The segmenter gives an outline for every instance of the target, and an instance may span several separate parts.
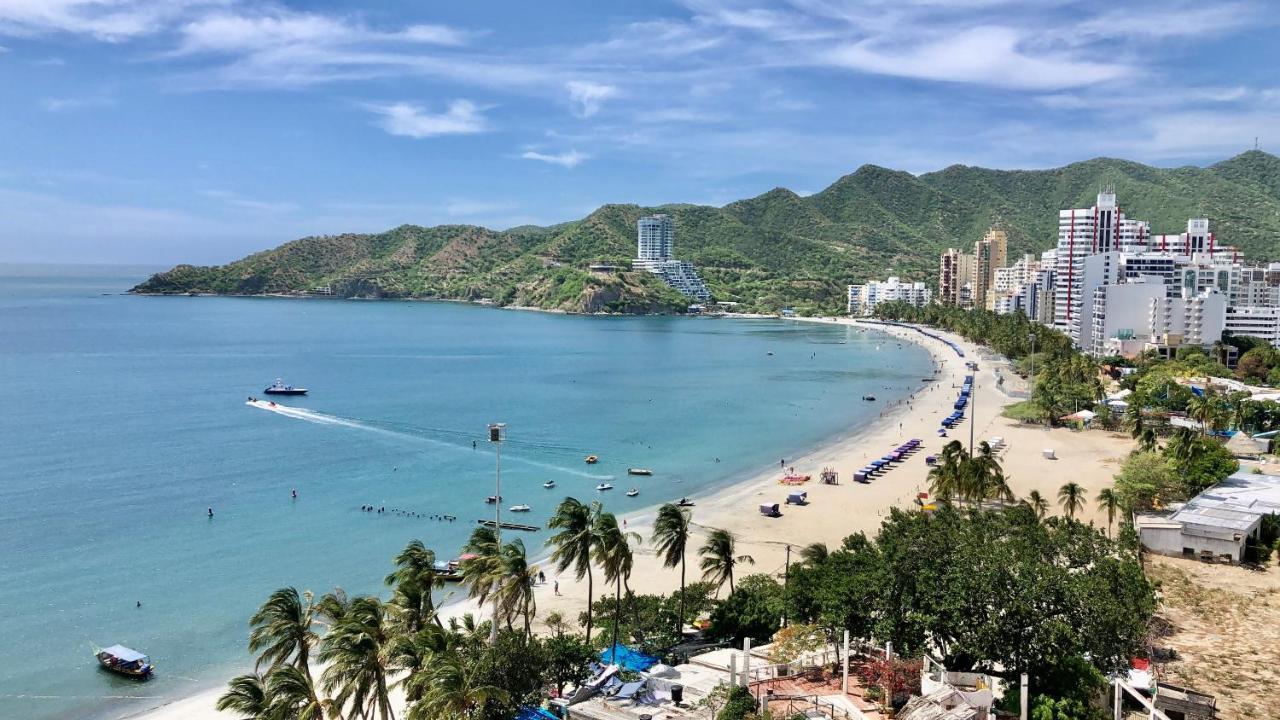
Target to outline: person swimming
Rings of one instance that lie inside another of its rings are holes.
[[[214,513],[211,507],[209,507],[207,512],[208,518],[212,519],[214,517]]]

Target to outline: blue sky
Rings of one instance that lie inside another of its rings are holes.
[[[973,0],[754,0],[466,2],[250,2],[238,0],[0,0],[0,262],[215,263],[307,234],[381,230],[403,223],[546,224],[579,218],[605,202],[722,204],[781,186],[812,193],[866,162],[921,173],[958,163],[1007,168],[1050,167],[1105,154],[1162,165],[1207,164],[1250,148],[1258,135],[1263,149],[1280,148],[1280,15],[1265,0],[1104,2]]]

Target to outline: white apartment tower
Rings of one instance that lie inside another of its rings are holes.
[[[670,216],[663,214],[643,217],[637,223],[638,236],[637,241],[637,259],[661,261],[669,260],[672,256],[674,236],[674,222]]]
[[[1127,219],[1117,203],[1114,190],[1108,188],[1098,194],[1096,204],[1091,208],[1060,211],[1058,241],[1056,252],[1056,267],[1053,326],[1068,335],[1077,346],[1081,346],[1092,332],[1082,333],[1082,328],[1091,326],[1091,313],[1082,313],[1082,305],[1092,305],[1094,286],[1084,286],[1084,262],[1087,257],[1139,246],[1149,235],[1148,226],[1144,222]]]

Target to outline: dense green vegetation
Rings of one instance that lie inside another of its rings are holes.
[[[806,198],[781,188],[721,207],[605,205],[584,219],[546,228],[522,227],[500,232],[474,226],[400,227],[381,234],[349,234],[303,238],[218,268],[183,265],[155,276],[134,289],[144,293],[302,294],[322,285],[343,297],[491,299],[498,303],[577,311],[644,312],[679,310],[684,300],[644,273],[588,271],[590,263],[609,262],[625,266],[634,254],[635,222],[643,215],[662,211],[675,217],[677,256],[695,262],[718,300],[740,302],[743,310],[774,312],[789,305],[804,313],[835,313],[844,310],[845,285],[894,274],[934,283],[939,252],[949,246],[969,247],[997,220],[1010,234],[1010,255],[1044,250],[1055,242],[1059,209],[1091,206],[1100,187],[1114,185],[1126,214],[1151,221],[1154,233],[1181,232],[1190,216],[1208,216],[1220,240],[1241,247],[1250,259],[1265,260],[1280,256],[1280,158],[1255,150],[1206,168],[1162,169],[1105,157],[1050,170],[1006,171],[957,166],[918,176],[868,165]]]

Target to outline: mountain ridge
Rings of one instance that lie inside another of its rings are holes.
[[[339,297],[423,298],[473,300],[576,312],[679,312],[686,301],[647,273],[589,270],[595,262],[625,266],[634,254],[635,221],[642,215],[665,211],[676,219],[675,255],[694,262],[718,300],[738,302],[744,310],[771,311],[790,305],[804,312],[834,312],[843,307],[845,284],[895,275],[934,283],[939,252],[947,247],[969,247],[997,220],[1010,234],[1010,257],[1051,248],[1056,239],[1058,209],[1091,206],[1099,187],[1115,186],[1121,206],[1129,216],[1151,221],[1153,233],[1181,233],[1189,217],[1208,216],[1220,241],[1240,247],[1250,262],[1280,259],[1280,157],[1253,149],[1206,167],[1159,168],[1117,158],[1095,158],[1045,170],[1003,170],[957,164],[919,175],[867,163],[807,197],[781,187],[718,207],[675,203],[656,207],[609,202],[581,219],[543,227],[526,225],[499,231],[475,225],[399,226],[382,233],[350,233],[299,238],[221,266],[181,265],[153,276],[130,291],[141,294],[312,294],[323,287]]]

